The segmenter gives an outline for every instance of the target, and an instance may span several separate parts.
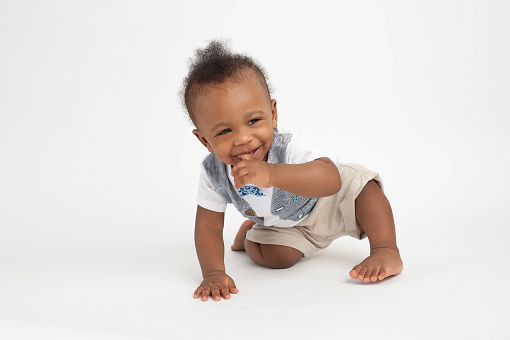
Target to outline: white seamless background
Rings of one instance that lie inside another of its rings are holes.
[[[333,339],[348,335],[363,338],[509,339],[510,333],[505,324],[510,311],[508,251],[509,225],[508,192],[510,104],[510,3],[506,1],[230,1],[1,1],[0,9],[0,339],[117,339],[276,338],[307,337]],[[232,208],[227,210],[225,233],[227,270],[241,291],[228,301],[202,303],[191,297],[202,278],[192,242],[200,161],[206,152],[192,134],[177,94],[194,50],[214,38],[229,39],[233,50],[251,55],[266,68],[278,103],[280,127],[305,132],[344,162],[360,163],[381,173],[396,219],[399,246],[406,266],[402,275],[368,286],[349,279],[348,271],[368,254],[368,242],[345,238],[287,270],[271,270],[254,265],[244,253],[230,252],[230,245],[242,219]]]

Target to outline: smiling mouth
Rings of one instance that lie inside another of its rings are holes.
[[[257,148],[252,150],[246,153],[240,154],[233,157],[237,158],[238,160],[242,160],[240,156],[246,154],[250,154],[254,159],[258,153],[258,149],[259,151],[260,147]]]

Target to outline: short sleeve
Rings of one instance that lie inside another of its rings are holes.
[[[324,150],[308,140],[302,134],[298,133],[293,133],[291,140],[288,145],[286,154],[286,158],[287,164],[300,164],[312,161],[321,158],[325,157],[332,158],[330,154],[329,154]]]
[[[202,163],[201,168],[201,172],[199,185],[198,189],[197,200],[197,204],[202,207],[209,210],[217,212],[225,212],[227,204],[224,198],[219,195],[213,188]]]

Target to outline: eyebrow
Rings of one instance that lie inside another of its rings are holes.
[[[229,125],[228,122],[223,121],[216,124],[211,128],[211,132],[215,132],[218,128]],[[249,111],[244,114],[244,116],[249,117],[259,113],[262,113],[263,111],[258,109],[254,109],[256,110]]]

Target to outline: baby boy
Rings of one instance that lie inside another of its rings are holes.
[[[255,263],[271,268],[289,268],[302,258],[328,246],[336,238],[346,235],[358,238],[369,237],[370,255],[350,271],[350,277],[369,283],[399,274],[404,269],[397,246],[393,216],[390,205],[382,189],[382,183],[378,174],[356,164],[335,164],[322,150],[309,146],[298,134],[278,133],[277,104],[271,97],[265,72],[252,58],[231,52],[222,42],[212,40],[206,48],[197,50],[188,74],[184,80],[181,95],[190,118],[195,127],[193,133],[210,153],[202,162],[195,227],[195,244],[203,279],[193,296],[206,301],[210,295],[214,300],[227,299],[238,291],[233,280],[225,271],[223,230],[226,205],[231,203],[247,219],[241,226],[232,246],[233,250],[245,251]]]

